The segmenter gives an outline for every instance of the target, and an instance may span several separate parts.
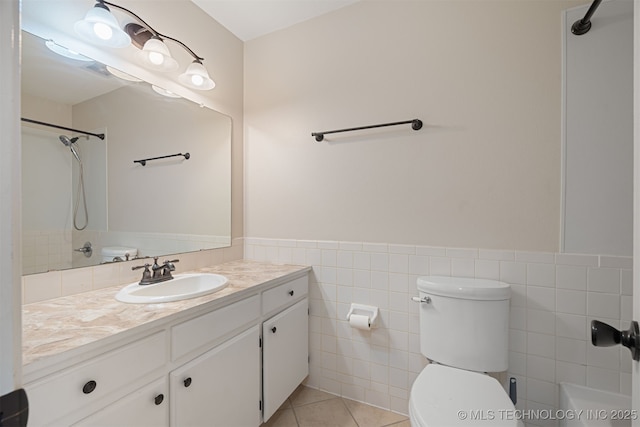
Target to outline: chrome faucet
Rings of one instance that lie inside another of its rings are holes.
[[[154,257],[154,261],[153,265],[147,263],[143,265],[131,267],[134,270],[144,268],[142,278],[139,283],[141,285],[146,285],[153,284],[173,279],[171,272],[175,270],[175,263],[180,261],[177,259],[168,261],[164,261],[162,265],[158,265],[158,257]]]

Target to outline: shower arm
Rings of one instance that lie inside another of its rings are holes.
[[[102,140],[106,138],[104,133],[100,134],[83,131],[58,125],[48,123],[27,118],[21,117],[21,121],[40,125],[54,128],[73,132],[96,137]]]

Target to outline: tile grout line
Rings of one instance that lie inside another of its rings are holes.
[[[356,426],[360,427],[359,423],[358,422],[353,415],[349,407],[344,400],[343,396],[342,398],[341,396],[340,399],[342,403],[346,409],[349,414],[356,425]]]

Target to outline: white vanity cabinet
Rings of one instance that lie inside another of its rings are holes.
[[[257,325],[211,350],[183,366],[170,373],[170,403],[171,425],[183,427],[195,426],[218,426],[233,427],[259,426],[261,417],[260,404],[260,349],[259,344],[260,332]]]
[[[141,327],[119,339],[114,336],[103,344],[97,342],[81,351],[76,351],[68,362],[46,365],[39,378],[32,373],[25,387],[30,406],[29,426],[166,426],[187,427],[192,426],[257,427],[271,416],[308,374],[308,274],[277,284],[268,284],[218,302],[209,309],[202,307],[190,314],[181,313],[156,324]]]

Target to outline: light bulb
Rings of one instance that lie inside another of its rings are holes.
[[[192,83],[196,86],[202,86],[204,82],[204,78],[202,76],[198,75],[192,75],[191,78]]]
[[[113,36],[113,32],[112,28],[105,24],[101,22],[98,22],[94,24],[93,29],[96,36],[105,41],[110,40]]]
[[[172,57],[170,52],[166,45],[157,37],[153,37],[144,43],[143,49],[138,53],[142,61],[147,67],[164,72],[172,71],[178,68],[178,62]]]
[[[149,52],[148,57],[150,62],[156,65],[161,65],[164,61],[164,56],[161,54],[157,52]]]

